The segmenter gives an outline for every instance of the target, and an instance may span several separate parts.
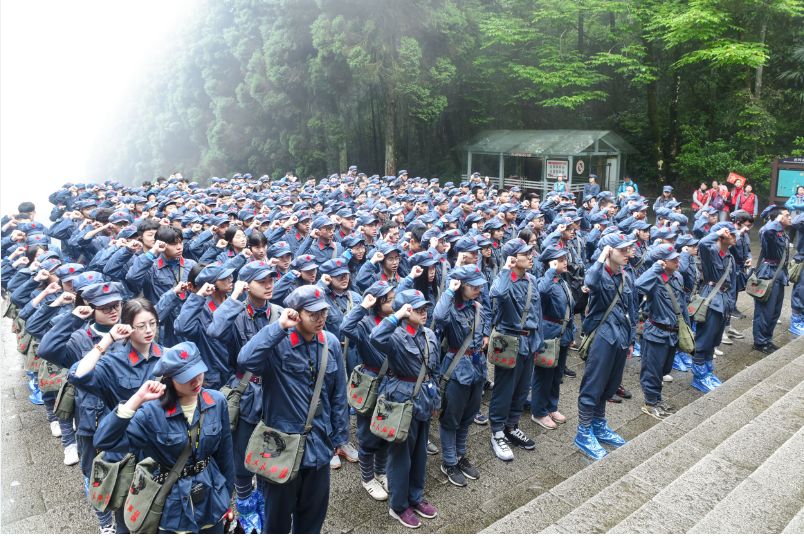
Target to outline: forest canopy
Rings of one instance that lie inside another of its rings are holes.
[[[142,78],[124,113],[115,118],[93,161],[99,176],[137,182],[176,170],[199,181],[238,172],[324,176],[356,164],[369,173],[392,173],[403,167],[415,175],[455,178],[466,169],[463,145],[481,129],[604,129],[616,131],[640,152],[629,157],[628,172],[643,182],[661,181],[681,185],[722,178],[733,170],[766,189],[772,157],[804,155],[804,0],[209,0],[187,19],[170,54]]]

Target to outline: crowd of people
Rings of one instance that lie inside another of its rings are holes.
[[[177,174],[133,187],[116,182],[67,184],[50,196],[53,207],[45,226],[29,201],[2,219],[2,286],[5,315],[11,318],[28,375],[31,403],[43,405],[53,436],[60,438],[66,466],[79,464],[88,500],[97,514],[100,532],[221,532],[234,522],[245,532],[320,532],[327,513],[331,472],[345,460],[359,464],[366,500],[387,501],[389,516],[412,529],[439,514],[426,495],[427,455],[440,456],[440,469],[450,483],[463,488],[483,476],[472,460],[491,455],[507,462],[536,446],[519,425],[526,410],[535,424],[552,431],[568,421],[558,397],[565,378],[581,375],[577,404],[578,425],[573,445],[595,461],[627,441],[607,423],[607,409],[633,396],[621,384],[627,358],[639,357],[643,413],[662,420],[675,410],[661,395],[674,370],[691,371],[691,387],[705,393],[721,385],[713,363],[720,346],[745,335],[730,326],[740,291],[754,295],[753,348],[771,354],[786,287],[793,283],[791,333],[804,335],[804,287],[798,278],[804,247],[801,231],[792,247],[788,233],[804,225],[804,194],[788,208],[770,205],[757,216],[757,201],[749,186],[728,192],[715,183],[695,191],[690,219],[668,185],[651,206],[629,178],[617,193],[586,187],[580,200],[565,186],[541,196],[513,187],[498,190],[476,173],[458,184],[408,175],[367,176],[353,167],[320,180],[234,174],[202,186]],[[469,426],[489,426],[489,451],[471,452],[467,443]],[[760,259],[752,258],[750,231],[759,218]],[[585,360],[582,373],[566,365],[570,350]],[[489,393],[488,416],[480,410],[484,391]]]

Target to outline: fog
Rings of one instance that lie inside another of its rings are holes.
[[[135,83],[139,83],[148,71],[148,66],[170,52],[172,33],[200,2],[193,0],[143,0],[122,2],[103,0],[82,0],[78,2],[31,0],[3,0],[0,4],[0,208],[3,214],[11,214],[22,200],[36,203],[39,221],[46,222],[51,207],[46,196],[66,181],[80,182],[100,178],[88,176],[89,160],[95,146],[104,144],[103,133],[109,121],[120,109]]]

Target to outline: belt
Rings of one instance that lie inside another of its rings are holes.
[[[250,382],[259,385],[261,385],[261,377],[259,376],[253,375],[251,379],[250,378]],[[242,379],[244,375],[243,373],[236,373],[237,380],[238,379]]]
[[[207,466],[209,464],[210,458],[208,457],[193,464],[186,465],[180,473],[179,478],[190,477],[194,476],[202,472]],[[160,472],[153,480],[159,484],[163,484],[169,474],[170,468],[166,468],[160,464],[159,468]]]
[[[465,350],[465,355],[469,355],[479,351],[478,349],[472,348],[467,348],[466,352]],[[460,348],[448,348],[448,353],[452,353],[454,354],[458,352]]]
[[[678,332],[679,330],[678,326],[672,326],[655,322],[653,319],[649,319],[649,322],[655,326],[665,331],[672,332]]]
[[[549,322],[557,324],[563,324],[563,319],[558,319],[546,316],[543,316],[543,319]]]
[[[379,374],[380,369],[376,367],[371,367],[364,364],[363,367],[364,369],[372,372],[376,374]]]
[[[508,335],[518,335],[527,337],[530,336],[531,332],[530,330],[519,330],[503,329],[499,329],[497,330],[501,332]]]
[[[764,259],[763,263],[773,266],[775,266],[779,264],[780,260],[776,259]]]

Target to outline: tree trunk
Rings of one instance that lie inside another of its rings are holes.
[[[393,88],[388,88],[385,112],[385,175],[396,175],[396,170],[395,154],[396,148],[396,96]]]
[[[760,64],[756,69],[755,83],[754,92],[754,97],[756,100],[760,100],[762,91],[763,80],[763,72],[764,66]],[[763,44],[765,43],[767,31],[767,16],[763,16],[761,24],[760,33],[760,43]]]

